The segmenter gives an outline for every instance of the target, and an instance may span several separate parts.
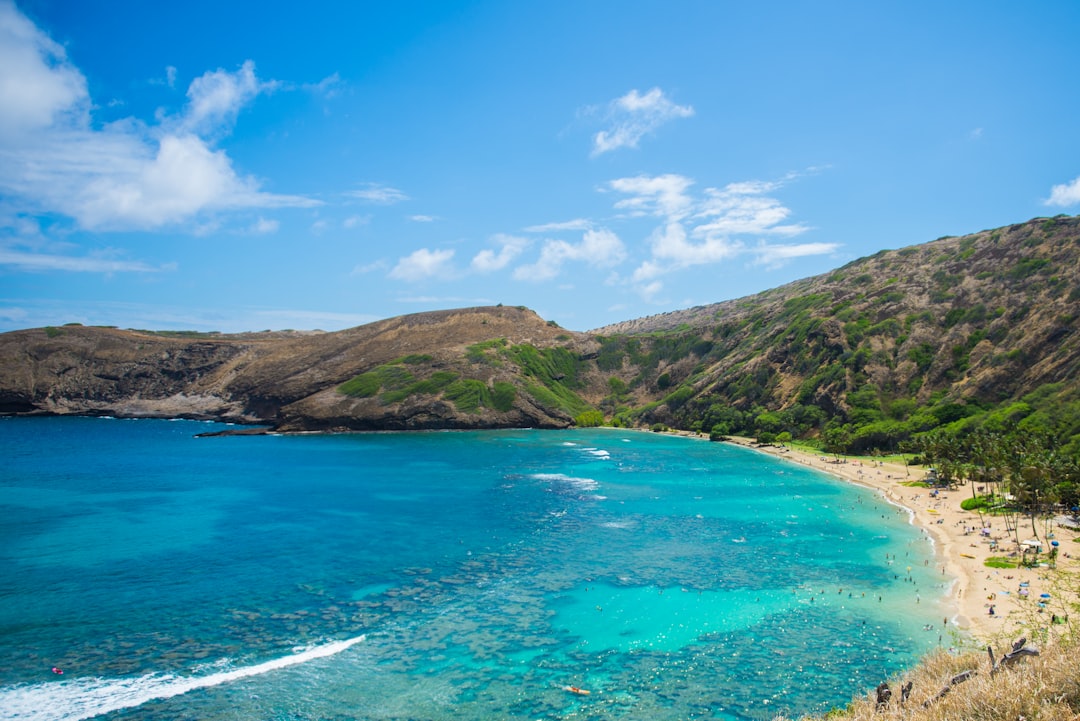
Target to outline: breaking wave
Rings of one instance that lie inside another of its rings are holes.
[[[79,721],[122,709],[133,708],[153,700],[166,699],[196,690],[215,686],[335,655],[364,640],[364,636],[307,647],[291,655],[253,665],[205,675],[185,676],[170,674],[153,674],[129,678],[108,678],[84,677],[50,683],[24,684],[0,689],[0,719],[23,721]]]

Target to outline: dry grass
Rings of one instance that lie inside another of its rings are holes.
[[[824,717],[830,721],[996,721],[1078,721],[1080,717],[1080,642],[1075,631],[1068,630],[1063,634],[1045,638],[1038,644],[1040,655],[1026,657],[992,674],[989,656],[985,651],[955,655],[939,652],[926,658],[920,665],[903,676],[890,682],[893,697],[885,708],[876,709],[876,694],[873,690],[851,702],[846,709],[831,712]],[[935,699],[952,678],[968,670],[976,671],[970,680],[954,685],[944,697]],[[907,703],[900,703],[900,687],[909,681],[914,685]],[[997,658],[1010,649],[1008,643],[995,647]]]

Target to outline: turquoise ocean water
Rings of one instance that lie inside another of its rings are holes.
[[[525,431],[194,438],[224,425],[179,421],[9,417],[0,427],[0,719],[509,719],[768,719],[779,713],[821,712],[869,689],[940,642],[945,580],[935,568],[932,546],[901,511],[871,493],[797,465],[731,446],[663,435],[613,430]]]

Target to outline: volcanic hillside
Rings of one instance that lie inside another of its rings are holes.
[[[1037,425],[1074,438],[1080,430],[1080,357],[1076,322],[1080,303],[1080,217],[1059,216],[878,253],[830,272],[745,298],[624,322],[585,333],[565,330],[526,309],[500,306],[413,314],[333,333],[261,333],[236,335],[151,332],[67,325],[0,334],[0,412],[209,418],[264,425],[280,431],[527,427],[563,427],[574,423],[661,426],[716,432],[818,434],[828,427],[849,427],[856,447],[890,447],[913,434],[958,424]]]

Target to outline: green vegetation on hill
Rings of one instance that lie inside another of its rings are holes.
[[[1000,480],[1019,511],[1053,503],[1077,506],[1080,480],[1080,312],[1080,217],[1061,216],[874,255],[851,263],[833,273],[801,281],[748,298],[629,322],[597,331],[596,368],[608,378],[597,404],[610,424],[675,428],[707,433],[713,438],[742,434],[767,442],[796,438],[829,452],[856,454],[919,452],[952,444],[938,459],[954,458],[959,470],[945,469],[946,477],[983,473]],[[1012,467],[1000,462],[990,471],[983,470],[990,447],[1013,458]]]
[[[514,406],[519,387],[506,379],[489,382],[444,370],[431,370],[432,356],[425,354],[415,354],[395,360],[353,377],[337,387],[338,393],[357,398],[377,397],[382,405],[390,405],[420,394],[440,396],[452,402],[458,410],[467,413],[476,413],[485,408],[501,412],[510,411]],[[573,390],[585,387],[582,378],[586,365],[580,354],[560,345],[541,349],[529,344],[510,345],[505,338],[497,338],[468,346],[463,357],[467,364],[499,369],[516,368],[521,389],[542,406],[559,410],[571,416],[588,412],[592,407]]]
[[[1080,298],[1080,218],[1061,216],[959,238],[948,238],[855,261],[833,273],[798,282],[748,298],[621,324],[598,331],[597,369],[615,375],[625,389],[616,389],[599,404],[615,423],[654,424],[707,432],[771,437],[782,432],[854,453],[893,452],[935,430],[961,437],[980,429],[1052,435],[1066,455],[1080,456],[1080,335],[1074,303]],[[624,403],[627,390],[646,400],[636,405]]]
[[[422,394],[435,395],[457,382],[458,376],[452,372],[436,371],[420,379],[405,367],[410,361],[405,358],[378,367],[355,377],[338,386],[338,392],[357,398],[365,398],[379,396],[379,401],[384,405],[400,402],[413,395]]]

